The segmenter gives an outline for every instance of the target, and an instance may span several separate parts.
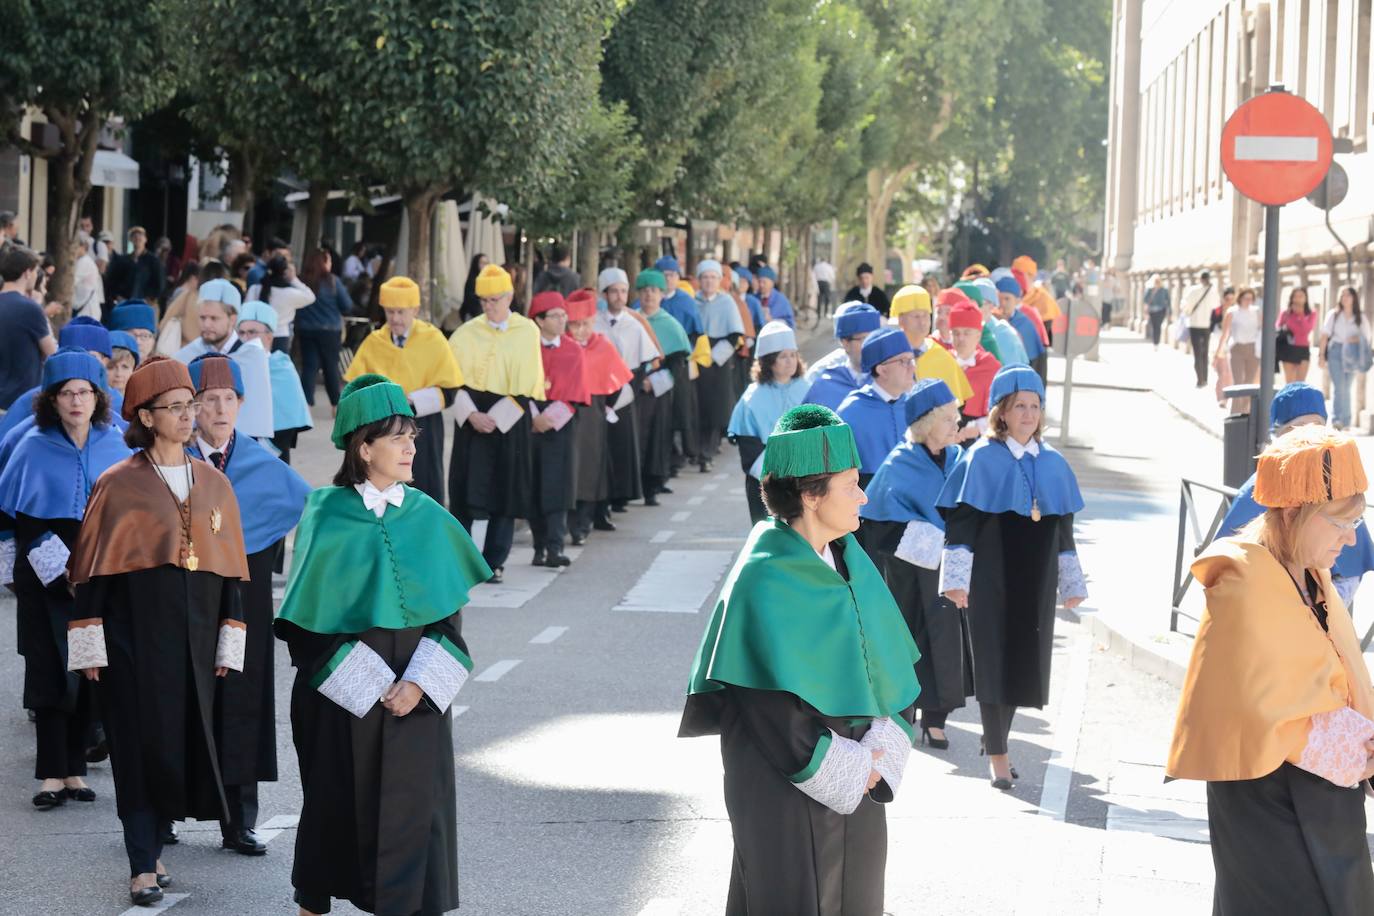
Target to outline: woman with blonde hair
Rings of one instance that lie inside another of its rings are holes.
[[[1331,579],[1330,570],[1342,550],[1354,543],[1364,510],[1367,481],[1354,439],[1321,426],[1302,426],[1280,437],[1260,455],[1253,497],[1266,511],[1232,538],[1220,538],[1193,563],[1192,572],[1205,589],[1206,602],[1184,684],[1166,772],[1170,778],[1206,780],[1211,848],[1216,871],[1214,913],[1374,913],[1374,875],[1367,847],[1364,802],[1374,771],[1374,692],[1352,621]]]

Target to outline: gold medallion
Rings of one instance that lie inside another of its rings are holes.
[[[1041,513],[1038,507],[1038,501],[1033,500],[1030,517],[1033,522],[1039,522],[1042,517]]]
[[[222,514],[220,508],[216,507],[211,510],[210,517],[210,527],[212,533],[217,534],[220,532],[222,524]]]
[[[189,571],[193,572],[197,571],[199,563],[198,558],[194,551],[194,544],[188,546],[188,553],[185,562],[185,568]]]

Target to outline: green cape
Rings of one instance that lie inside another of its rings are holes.
[[[852,535],[845,535],[843,559],[851,577],[848,582],[823,561],[801,536],[784,523],[772,518],[756,525],[726,581],[694,661],[689,695],[719,690],[725,685],[791,692],[828,717],[893,717],[913,704],[920,691],[913,667],[920,655],[898,607],[874,565]]]
[[[401,629],[427,625],[452,615],[467,603],[470,588],[490,578],[491,571],[465,530],[452,515],[422,491],[407,486],[401,507],[389,506],[381,519],[365,507],[355,488],[333,486],[312,491],[295,537],[293,561],[278,619],[319,634],[357,634],[372,628]]]

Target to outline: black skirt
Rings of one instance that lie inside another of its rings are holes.
[[[1278,361],[1282,363],[1298,364],[1311,361],[1311,346],[1299,346],[1283,340],[1277,340],[1276,345]]]
[[[478,433],[469,422],[457,427],[450,461],[449,480],[450,509],[455,515],[478,519],[501,518],[528,518],[531,510],[533,483],[532,432],[528,398],[516,397],[524,413],[507,432]],[[466,388],[478,411],[487,411],[506,396]]]

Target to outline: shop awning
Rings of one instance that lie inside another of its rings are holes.
[[[133,190],[139,188],[139,163],[121,152],[99,149],[96,152],[91,174],[91,181],[94,186],[123,188]]]

